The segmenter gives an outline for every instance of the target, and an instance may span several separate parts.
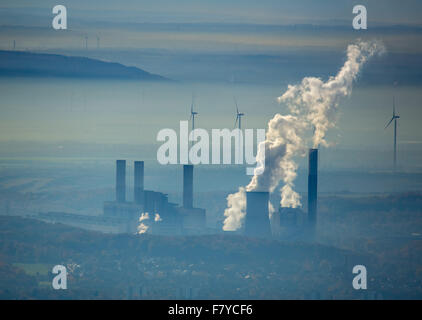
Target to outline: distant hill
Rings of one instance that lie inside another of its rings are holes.
[[[109,78],[132,79],[147,81],[170,81],[167,78],[147,72],[141,69],[134,67],[129,67],[118,63],[106,62],[94,59],[83,57],[68,56],[55,54],[43,54],[19,51],[0,51],[0,76],[46,77],[60,77],[83,78]]]

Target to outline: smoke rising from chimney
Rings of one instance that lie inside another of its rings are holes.
[[[327,130],[335,126],[337,118],[337,111],[340,99],[350,95],[352,91],[352,85],[363,65],[372,55],[384,53],[385,49],[381,42],[376,41],[364,42],[360,41],[356,43],[349,45],[347,51],[347,59],[343,66],[335,77],[330,77],[325,83],[322,79],[314,77],[305,77],[299,85],[289,85],[287,91],[277,100],[287,105],[291,113],[303,120],[314,129],[312,141],[313,148],[318,148],[319,145],[328,146],[325,137]]]
[[[301,205],[299,194],[294,189],[294,183],[297,173],[297,165],[295,157],[300,156],[305,156],[309,143],[316,149],[320,145],[328,146],[325,137],[327,130],[335,126],[337,118],[337,111],[340,99],[351,94],[353,82],[364,64],[372,55],[384,53],[385,49],[382,43],[375,41],[359,41],[347,47],[347,59],[336,76],[331,76],[325,83],[321,78],[311,77],[305,77],[298,85],[289,85],[285,93],[278,98],[279,102],[287,105],[290,115],[275,114],[269,122],[265,141],[260,144],[259,148],[265,150],[265,170],[262,174],[253,176],[250,182],[246,187],[246,191],[267,191],[272,192],[282,182],[280,203],[282,207],[297,207]],[[227,207],[224,213],[225,218],[223,229],[227,231],[240,229],[246,214],[246,199],[245,188],[240,187],[237,193],[231,194],[227,197]],[[262,153],[258,152],[257,157],[257,162],[262,162]],[[311,142],[307,137],[313,128]]]
[[[239,187],[238,192],[228,195],[227,200],[228,207],[225,209],[224,216],[226,217],[224,221],[223,230],[228,231],[232,231],[236,230],[240,228],[246,214],[246,192],[244,187]]]

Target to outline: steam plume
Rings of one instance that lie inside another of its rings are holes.
[[[138,232],[138,234],[142,234],[147,232],[150,227],[151,222],[148,211],[144,213],[142,213],[139,219],[139,223],[140,223],[137,228]],[[155,213],[154,219],[154,223],[157,223],[162,221],[163,220],[159,214],[157,213]],[[150,222],[148,223],[147,224],[147,219]]]
[[[325,83],[321,78],[311,77],[306,77],[297,85],[289,85],[287,91],[277,100],[287,105],[290,115],[277,114],[269,121],[265,141],[260,144],[259,150],[265,150],[265,171],[261,174],[255,174],[246,188],[247,191],[267,191],[272,192],[282,182],[280,203],[282,207],[297,207],[301,205],[299,194],[294,191],[294,181],[296,177],[297,165],[295,156],[304,156],[309,142],[305,134],[313,128],[312,144],[315,149],[320,145],[329,146],[324,137],[328,129],[335,126],[340,99],[351,94],[353,82],[356,78],[364,63],[372,56],[385,50],[382,44],[376,41],[363,42],[359,41],[347,47],[347,59],[337,75],[330,77]],[[239,191],[227,197],[227,207],[224,213],[225,218],[223,230],[235,230],[241,227],[246,213],[246,199],[245,188],[241,187]],[[262,152],[258,151],[257,162],[262,163],[264,158]]]
[[[245,210],[246,208],[246,195],[244,187],[239,187],[239,191],[233,194],[229,194],[227,198],[228,208],[225,210],[224,215],[226,217],[224,223],[223,230],[228,231],[232,231],[236,230],[241,227],[244,217],[246,214]]]
[[[314,132],[312,140],[313,148],[317,148],[320,144],[327,146],[325,139],[326,131],[330,128],[335,126],[338,106],[341,98],[351,95],[352,89],[352,85],[358,74],[363,64],[372,56],[377,53],[381,53],[385,50],[382,44],[376,41],[366,42],[361,41],[354,44],[349,45],[347,51],[347,59],[343,66],[335,77],[331,77],[325,82],[319,78],[311,77],[305,77],[299,85],[289,85],[287,90],[282,96],[278,98],[279,102],[285,102],[291,113],[296,115],[314,128]]]
[[[139,219],[140,224],[139,224],[137,228],[138,230],[138,234],[142,234],[146,233],[149,228],[149,226],[144,223],[144,221],[149,220],[149,214],[147,213],[142,213]]]

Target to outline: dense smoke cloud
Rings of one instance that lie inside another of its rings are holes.
[[[325,137],[327,130],[335,126],[338,106],[341,98],[351,95],[353,82],[356,78],[363,64],[372,56],[385,50],[382,44],[376,41],[363,42],[359,41],[347,47],[347,59],[337,75],[330,77],[325,83],[321,78],[311,77],[306,77],[297,85],[289,85],[287,91],[277,100],[287,105],[290,115],[277,114],[269,121],[265,141],[261,143],[260,150],[265,149],[265,171],[261,174],[255,174],[246,188],[246,191],[266,191],[273,192],[282,181],[280,206],[285,207],[297,207],[301,205],[299,194],[294,191],[294,182],[297,170],[296,156],[304,156],[310,143],[315,149],[321,144],[328,147]],[[223,230],[236,230],[241,227],[246,213],[246,199],[245,188],[240,187],[239,191],[227,197],[227,208],[224,213],[225,218]],[[313,130],[311,144],[306,137],[309,130]],[[262,152],[258,152],[257,161],[262,162],[264,158]]]
[[[325,82],[319,78],[311,77],[305,77],[299,85],[289,85],[287,90],[282,96],[278,98],[280,102],[285,103],[292,114],[297,116],[304,121],[314,129],[312,141],[313,148],[317,148],[320,144],[327,146],[325,139],[326,131],[330,128],[335,126],[338,106],[341,98],[351,95],[353,82],[356,78],[363,64],[372,56],[377,53],[381,53],[385,50],[382,44],[376,41],[370,42],[359,42],[348,46],[347,53],[347,59],[342,68],[335,77],[331,77]]]
[[[293,182],[296,177],[296,173],[297,165],[293,158],[303,147],[303,132],[306,128],[304,124],[298,117],[290,115],[284,116],[277,114],[269,121],[266,135],[266,139],[263,143],[265,146],[265,171],[259,175],[254,175],[250,182],[246,188],[247,191],[266,191],[273,192],[275,188],[279,185],[280,181],[284,182],[286,187],[285,198],[281,200],[286,206],[297,207],[299,195],[292,190]]]
[[[224,213],[225,219],[224,223],[223,230],[228,231],[232,231],[236,230],[241,227],[245,215],[246,205],[246,195],[244,186],[239,188],[238,192],[228,195],[227,202],[228,206]]]

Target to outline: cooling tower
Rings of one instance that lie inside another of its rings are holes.
[[[193,206],[193,165],[184,165],[183,168],[183,207],[186,208],[192,208]]]
[[[317,218],[317,196],[318,164],[318,149],[309,149],[309,163],[308,186],[308,217],[309,223],[311,227],[315,227]]]
[[[249,236],[264,237],[271,237],[271,232],[269,216],[269,192],[246,192],[246,201],[247,199],[246,207],[245,234]]]
[[[126,161],[124,160],[117,160],[116,163],[116,201],[119,202],[125,202],[126,200]]]
[[[134,202],[137,204],[143,204],[144,200],[144,161],[135,161],[134,164]]]

